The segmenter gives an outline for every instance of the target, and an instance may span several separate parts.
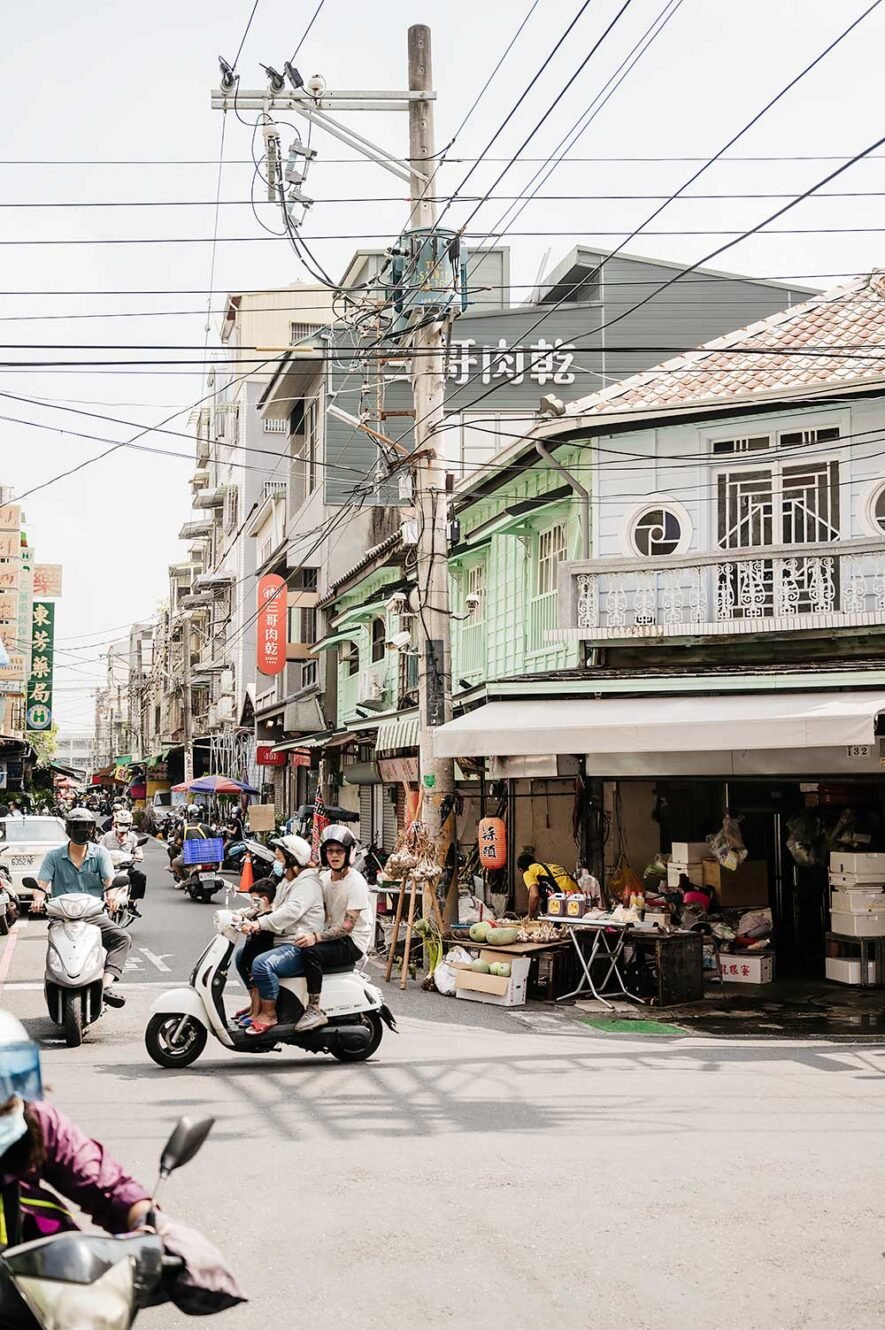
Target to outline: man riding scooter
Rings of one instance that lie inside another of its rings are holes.
[[[127,855],[132,861],[132,865],[125,870],[130,882],[130,909],[135,916],[140,917],[140,911],[134,903],[145,898],[146,877],[143,871],[134,865],[144,862],[144,855],[139,843],[139,838],[133,830],[133,816],[127,809],[120,809],[114,815],[114,821],[112,830],[103,835],[99,843],[110,852]]]
[[[31,913],[40,915],[45,909],[45,897],[82,893],[101,898],[112,912],[117,902],[113,892],[114,868],[109,851],[103,845],[95,844],[96,818],[87,808],[79,807],[71,810],[65,825],[68,843],[48,852],[40,868],[31,906]],[[119,1007],[125,1006],[125,997],[112,991],[112,986],[119,982],[132,944],[131,937],[104,914],[94,921],[102,935],[102,943],[106,953],[103,981],[104,1001],[108,1006]]]
[[[308,992],[308,1007],[297,1028],[301,1030],[314,1029],[326,1023],[326,1017],[320,1006],[323,977],[323,970],[356,964],[364,958],[370,946],[373,929],[368,886],[364,877],[352,866],[356,840],[345,825],[333,824],[324,829],[320,838],[320,858],[325,871],[321,873],[325,912],[325,928],[301,936],[296,940]]]

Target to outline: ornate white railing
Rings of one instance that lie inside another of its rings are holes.
[[[547,632],[547,641],[570,639],[607,640],[737,634],[885,624],[885,540],[865,539],[799,546],[773,546],[658,559],[614,558],[563,564],[560,573],[559,626]]]

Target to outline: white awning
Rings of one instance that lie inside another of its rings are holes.
[[[434,752],[437,757],[585,754],[718,753],[728,750],[832,749],[875,745],[875,717],[885,710],[885,692],[759,693],[703,696],[572,699],[543,698],[489,703],[444,725],[434,732]]]

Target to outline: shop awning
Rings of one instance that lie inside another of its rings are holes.
[[[375,749],[376,755],[400,750],[417,748],[419,740],[419,717],[417,711],[403,714],[382,723],[378,728]]]
[[[338,631],[328,636],[311,646],[310,655],[316,655],[336,647],[345,641],[351,642],[360,640],[362,630],[357,626],[351,629]]]
[[[492,702],[457,718],[435,731],[434,750],[436,757],[586,754],[695,754],[733,752],[869,748],[878,768],[876,718],[885,708],[885,692],[788,693],[576,699],[531,699],[509,702]]]
[[[341,746],[354,742],[354,736],[347,731],[329,731],[307,735],[301,738],[288,739],[273,746],[273,752],[287,752],[305,749],[323,749]]]

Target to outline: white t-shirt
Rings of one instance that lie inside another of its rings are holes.
[[[321,875],[326,914],[326,928],[335,927],[343,922],[347,911],[359,911],[359,916],[349,936],[364,955],[368,951],[372,936],[372,921],[368,885],[364,877],[355,868],[350,868],[345,876],[334,882],[330,869],[323,871]]]

